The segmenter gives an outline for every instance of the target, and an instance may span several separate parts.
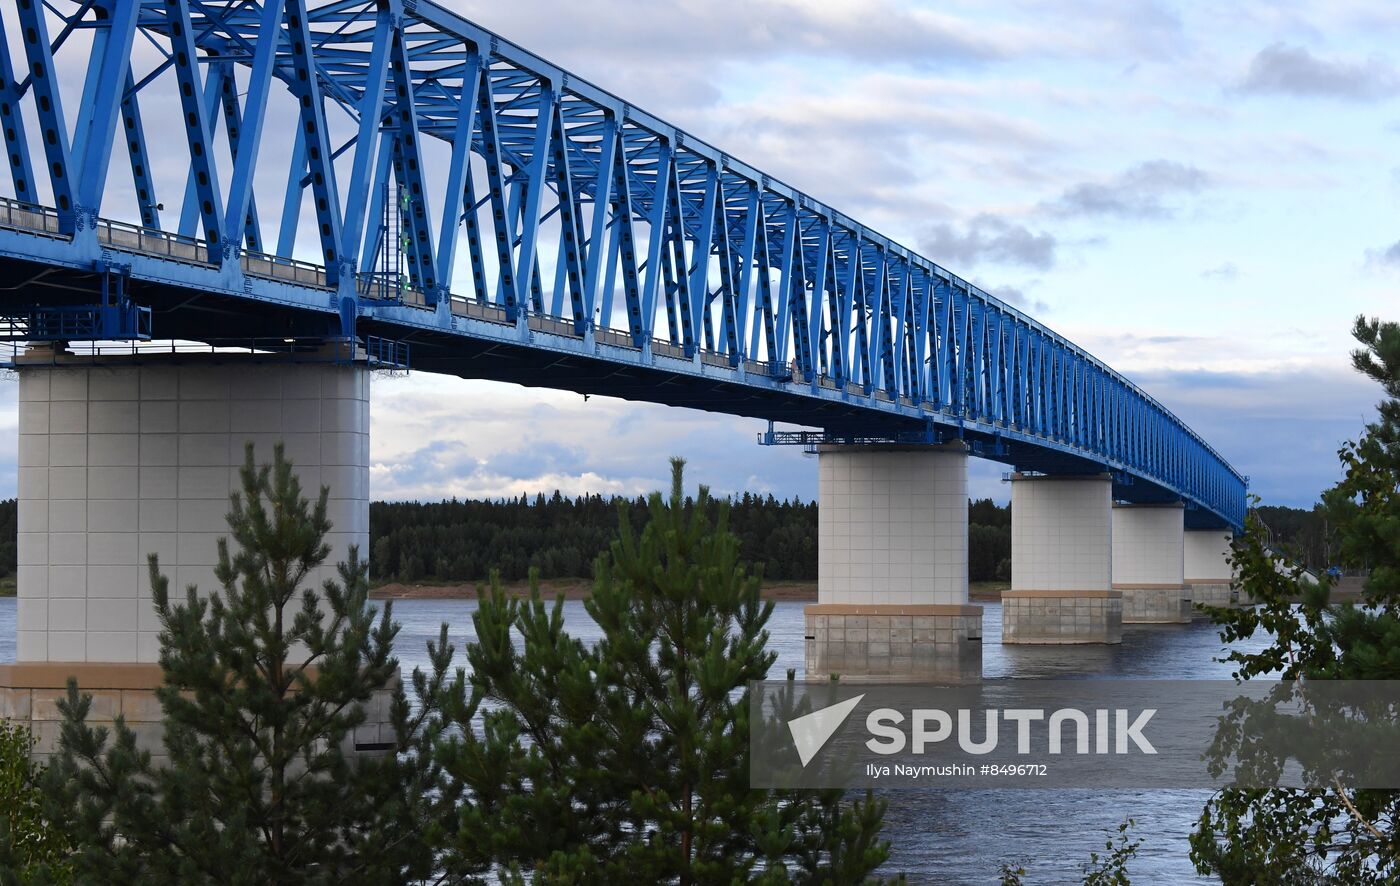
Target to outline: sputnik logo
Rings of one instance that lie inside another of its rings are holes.
[[[788,727],[804,768],[839,728],[864,697],[863,694],[789,721]]]

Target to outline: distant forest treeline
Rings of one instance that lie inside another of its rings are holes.
[[[590,577],[593,560],[615,538],[618,518],[615,500],[596,495],[567,498],[557,494],[492,501],[375,502],[370,505],[371,571],[375,580],[413,582],[468,582],[486,579],[492,569],[499,569],[506,580],[520,580],[535,566],[544,578]],[[810,581],[816,579],[817,513],[816,503],[747,494],[730,501],[730,529],[740,538],[742,558],[762,566],[768,579]],[[1010,576],[1010,509],[986,499],[969,502],[969,578],[973,581],[1008,581]],[[1333,557],[1322,511],[1264,505],[1257,511],[1272,532],[1274,547],[1298,552],[1309,569],[1326,569]],[[16,570],[17,508],[15,499],[0,500],[0,579],[13,576]],[[628,518],[638,528],[647,518],[646,500],[628,500]]]
[[[1291,557],[1295,556],[1310,570],[1316,572],[1324,571],[1336,562],[1337,553],[1332,537],[1332,531],[1320,506],[1309,510],[1276,506],[1259,506],[1255,511],[1268,528],[1273,549]]]
[[[615,498],[592,495],[569,498],[557,493],[550,497],[540,496],[492,501],[447,501],[435,503],[372,503],[370,511],[372,577],[380,581],[481,581],[497,568],[505,580],[520,580],[535,566],[543,578],[590,577],[594,559],[617,537],[618,507]],[[762,565],[767,579],[809,581],[817,579],[817,510],[816,503],[747,494],[730,500],[729,527],[740,540],[742,559]],[[970,579],[976,581],[1010,578],[1010,510],[983,499],[969,504]],[[649,516],[645,498],[627,500],[628,519],[637,530]]]

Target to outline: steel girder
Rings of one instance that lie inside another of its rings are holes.
[[[248,277],[253,260],[288,264],[306,252],[321,269],[291,283],[333,293],[325,302],[347,319],[386,315],[387,306],[369,302],[364,278],[384,250],[403,247],[409,276],[405,309],[451,317],[463,303],[502,309],[508,326],[551,317],[586,345],[616,332],[641,362],[670,347],[700,373],[725,365],[758,384],[802,396],[838,397],[861,409],[921,416],[926,423],[1044,447],[1156,485],[1238,527],[1244,519],[1245,480],[1197,434],[1130,381],[1037,321],[898,243],[433,3],[396,0],[54,0],[16,0],[21,34],[0,33],[0,117],[15,199],[51,205],[75,256],[93,253],[87,228],[124,215],[152,234],[163,229],[147,147],[149,126],[185,140],[190,160],[184,235],[198,234],[220,286],[256,299],[266,286]],[[279,106],[296,127],[286,191],[255,198],[255,172],[269,157],[270,116]],[[102,206],[114,135],[123,141],[137,195],[133,207]],[[89,73],[77,115],[70,122],[59,101],[56,66],[85,64]],[[388,243],[376,226],[403,191],[402,243]],[[89,59],[66,60],[62,43],[80,29],[94,32]],[[298,221],[309,198],[316,231],[298,241]],[[275,257],[257,253],[272,225],[279,225]],[[181,121],[151,118],[156,108],[180,107]],[[156,46],[160,60],[137,62],[137,46]],[[27,133],[20,105],[40,124]]]

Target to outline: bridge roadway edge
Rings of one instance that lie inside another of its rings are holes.
[[[944,440],[960,439],[968,443],[974,456],[1004,463],[1021,472],[1065,475],[1108,470],[1115,475],[1114,497],[1131,504],[1180,500],[1179,494],[1111,458],[1090,458],[1057,440],[894,402],[881,397],[857,395],[803,382],[786,382],[737,369],[594,342],[595,353],[584,352],[588,339],[459,316],[445,327],[438,312],[410,305],[386,305],[360,302],[359,328],[389,334],[414,346],[414,368],[472,379],[485,379],[643,401],[861,435],[895,434],[936,428]],[[175,263],[144,254],[101,248],[93,237],[86,255],[74,256],[66,239],[0,228],[0,282],[12,287],[53,268],[65,268],[77,282],[93,279],[98,262],[118,263],[139,285],[138,300],[162,312],[162,337],[208,341],[207,314],[211,307],[238,321],[221,324],[219,338],[336,334],[340,324],[334,290],[273,280],[200,263]],[[1188,529],[1227,528],[1225,518],[1201,506],[1187,508]],[[662,396],[640,396],[661,390]]]

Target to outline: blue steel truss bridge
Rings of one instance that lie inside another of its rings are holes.
[[[1112,473],[1115,498],[1129,502],[1185,502],[1187,527],[1239,527],[1244,520],[1246,480],[1189,427],[1126,378],[1040,323],[937,264],[734,157],[433,3],[404,0],[13,0],[0,13],[0,111],[11,194],[0,202],[0,305],[5,339],[30,342],[179,340],[293,351],[308,340],[355,339],[382,364],[756,417],[809,430],[768,432],[764,443],[964,441],[973,453],[1036,474]]]

